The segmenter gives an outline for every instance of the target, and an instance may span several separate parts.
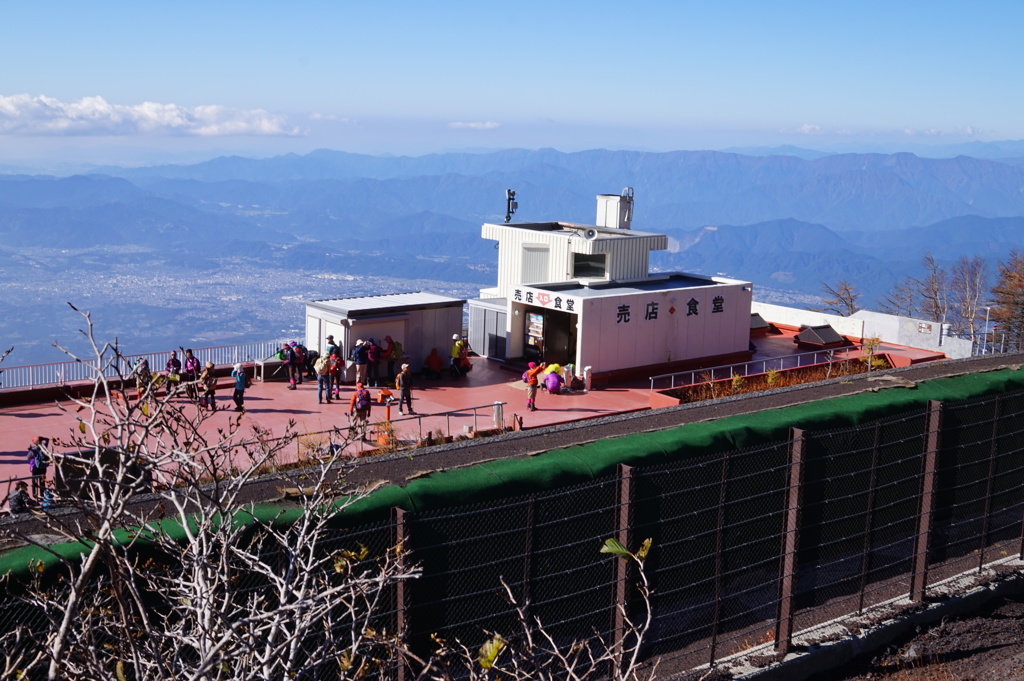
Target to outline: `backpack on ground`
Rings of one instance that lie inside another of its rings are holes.
[[[363,389],[356,393],[356,398],[355,409],[358,411],[368,411],[371,407],[371,396],[368,390]]]

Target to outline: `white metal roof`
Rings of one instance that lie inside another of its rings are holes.
[[[447,307],[464,304],[466,300],[425,292],[406,292],[368,296],[307,301],[305,305],[324,310],[338,313],[344,316],[352,317],[393,312],[402,312],[425,308]]]
[[[556,283],[537,283],[520,285],[521,288],[529,288],[582,298],[600,298],[621,296],[645,292],[658,292],[703,287],[734,285],[749,285],[749,282],[718,277],[710,277],[681,273],[663,273],[644,280],[626,282],[604,281],[595,282],[588,285],[576,280]]]

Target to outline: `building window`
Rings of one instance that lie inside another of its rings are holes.
[[[607,254],[585,254],[575,253],[573,264],[573,278],[607,278],[607,266],[606,264]]]

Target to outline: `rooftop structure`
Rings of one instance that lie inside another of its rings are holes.
[[[649,269],[650,252],[667,248],[668,237],[631,229],[633,194],[629,187],[620,195],[598,195],[597,225],[585,225],[562,222],[483,224],[481,236],[498,241],[498,285],[481,290],[479,299],[470,301],[470,343],[480,354],[510,362],[544,361],[590,368],[598,381],[613,374],[647,375],[705,363],[719,364],[749,359],[749,333],[752,284],[741,280],[682,273],[650,274]]]

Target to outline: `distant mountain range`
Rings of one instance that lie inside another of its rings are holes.
[[[921,255],[929,250],[946,265],[961,255],[981,255],[994,264],[1022,241],[1024,221],[1024,170],[1013,161],[968,157],[924,158],[909,154],[797,154],[753,155],[706,151],[659,153],[595,150],[570,154],[546,149],[401,157],[375,157],[327,150],[263,159],[225,157],[198,164],[132,168],[110,167],[94,174],[65,177],[0,175],[0,250],[9,264],[3,277],[30,276],[38,259],[24,255],[34,249],[59,263],[62,252],[90,249],[89,265],[101,269],[105,263],[149,263],[169,271],[214,269],[227,258],[270,270],[320,270],[356,276],[396,276],[487,285],[494,281],[496,256],[492,243],[479,238],[481,222],[504,220],[504,190],[516,189],[520,208],[515,221],[594,222],[596,193],[617,193],[627,185],[636,191],[634,229],[669,234],[675,246],[651,259],[653,267],[725,274],[753,281],[755,286],[819,294],[822,281],[848,280],[860,287],[868,305],[907,274],[918,274]],[[1024,157],[1023,143],[1003,143],[999,153]]]
[[[567,154],[548,149],[535,151],[513,150],[484,154],[449,154],[418,157],[375,157],[324,150],[303,156],[289,155],[269,159],[221,158],[195,165],[106,170],[154,193],[185,202],[226,200],[309,217],[346,211],[350,219],[379,219],[380,214],[401,209],[406,214],[426,211],[473,223],[501,216],[504,188],[517,189],[523,220],[563,219],[580,222],[592,222],[593,195],[632,186],[637,194],[637,228],[660,232],[722,224],[747,224],[789,218],[825,225],[837,231],[877,231],[925,226],[958,216],[1013,217],[1024,214],[1024,169],[1006,162],[965,157],[930,159],[907,154],[846,154],[804,159],[793,156],[748,156],[719,152],[653,153],[597,150]]]

